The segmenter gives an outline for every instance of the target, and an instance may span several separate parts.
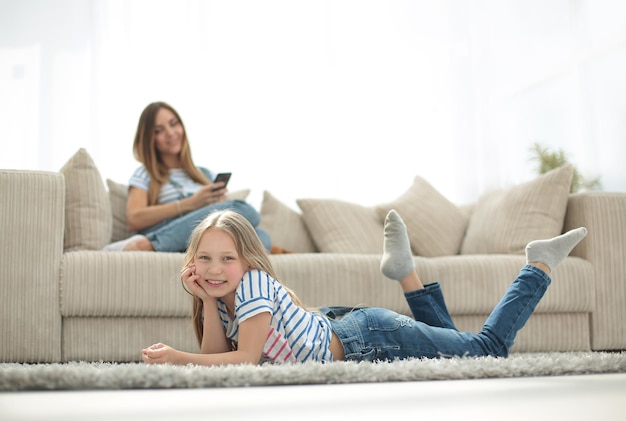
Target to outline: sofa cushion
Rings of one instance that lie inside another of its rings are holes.
[[[302,217],[319,252],[334,253],[348,253],[381,254],[383,249],[383,224],[374,207],[367,207],[333,199],[297,199],[296,201],[302,212]]]
[[[507,254],[524,253],[526,244],[532,240],[550,238],[562,233],[564,220],[573,174],[573,166],[568,164],[544,174],[531,181],[506,189],[489,192],[480,197],[472,213],[465,238],[461,250],[461,254],[477,254],[500,253]]]
[[[225,197],[226,202],[227,201],[235,200],[239,200],[246,201],[249,194],[251,190],[247,189],[240,189],[242,190],[231,191],[233,192],[228,192]]]
[[[294,252],[301,253],[316,252],[317,250],[306,227],[301,214],[280,201],[268,191],[264,191],[260,212],[260,220],[259,228],[263,229],[269,233],[272,243],[285,249]]]
[[[312,253],[307,255],[299,254],[272,255],[271,260],[281,282],[293,290],[306,305],[312,307],[329,305],[366,306],[376,306],[388,308],[407,315],[411,312],[404,296],[397,287],[380,272],[380,255],[367,255],[334,253],[330,254]],[[447,306],[453,316],[470,315],[481,315],[483,323],[517,275],[525,262],[525,257],[520,255],[506,255],[494,257],[487,255],[458,255],[433,258],[414,257],[415,266],[424,284],[440,282]],[[549,290],[537,307],[536,313],[559,313],[568,314],[593,311],[595,303],[595,293],[589,286],[589,279],[593,279],[594,267],[588,260],[568,256],[551,275],[553,280]]]
[[[405,222],[413,254],[419,256],[430,257],[455,255],[459,253],[469,218],[458,207],[443,196],[425,180],[418,176],[408,190],[394,201],[380,205],[376,207],[379,216],[383,222],[389,210],[394,209],[398,212]]]
[[[66,195],[64,251],[83,250],[99,250],[109,243],[112,230],[112,215],[106,190],[100,174],[94,162],[85,149],[81,147],[60,170],[65,179]]]
[[[112,231],[111,242],[115,242],[123,240],[130,237],[133,233],[128,229],[128,225],[126,219],[126,205],[128,193],[128,185],[124,184],[118,183],[110,179],[106,179],[109,195],[109,199],[112,215]]]
[[[130,237],[133,233],[129,231],[126,216],[126,205],[128,194],[128,185],[116,182],[110,179],[106,180],[112,217],[112,233],[110,241],[113,242],[120,241]],[[226,200],[246,200],[249,194],[250,189],[237,190],[239,191],[229,192],[226,197]]]
[[[191,296],[182,289],[180,278],[180,269],[183,263],[184,254],[180,253],[76,251],[63,254],[60,271],[60,283],[62,287],[60,292],[61,312],[63,317],[85,316],[90,317],[156,317],[161,316],[180,317],[189,316],[191,309]]]

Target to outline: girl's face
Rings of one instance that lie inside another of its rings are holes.
[[[230,297],[234,300],[234,293],[244,275],[248,271],[248,267],[238,254],[236,248],[234,240],[229,233],[216,228],[210,228],[205,231],[200,240],[194,259],[196,274],[200,275],[198,283],[210,297],[221,298],[226,296]]]
[[[182,125],[173,112],[166,108],[162,108],[156,113],[154,132],[154,139],[156,148],[159,155],[163,157],[168,155],[177,156],[181,152],[184,138],[184,130]]]

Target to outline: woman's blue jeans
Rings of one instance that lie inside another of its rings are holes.
[[[493,310],[479,333],[459,332],[453,322],[445,304],[440,285],[436,283],[427,285],[424,289],[404,294],[415,319],[382,308],[325,307],[321,310],[329,317],[332,327],[344,346],[346,360],[365,361],[406,359],[411,358],[431,358],[461,356],[489,356],[506,357],[518,332],[528,320],[551,282],[551,278],[539,268],[527,264],[522,269],[503,297]]]
[[[143,230],[138,233],[146,236],[151,243],[155,251],[170,252],[184,252],[187,247],[189,238],[193,230],[206,216],[215,211],[230,209],[244,216],[253,226],[266,249],[269,251],[271,247],[271,240],[269,235],[266,231],[256,228],[260,222],[260,215],[254,207],[244,201],[238,200],[222,202],[204,207],[188,213],[179,217],[168,219]]]

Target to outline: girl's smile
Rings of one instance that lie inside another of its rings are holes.
[[[210,286],[208,287],[217,288],[218,288],[226,284],[227,282],[228,281],[212,280],[206,280],[205,282]]]

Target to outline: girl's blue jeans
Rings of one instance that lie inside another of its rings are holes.
[[[184,252],[187,247],[189,238],[193,229],[208,215],[214,211],[230,209],[242,215],[253,225],[261,241],[268,251],[271,249],[271,240],[269,234],[265,231],[256,227],[260,222],[260,215],[254,207],[244,201],[238,200],[222,202],[206,206],[179,217],[168,219],[143,230],[138,233],[146,236],[151,243],[155,251],[170,252]]]
[[[456,328],[447,309],[439,283],[428,284],[424,289],[404,294],[415,319],[383,308],[326,307],[321,310],[329,317],[332,327],[344,346],[346,360],[365,361],[405,359],[410,358],[430,358],[460,356],[488,356],[507,357],[516,335],[530,317],[551,282],[551,278],[539,268],[527,264],[522,269],[503,297],[493,310],[479,333],[460,332]]]

